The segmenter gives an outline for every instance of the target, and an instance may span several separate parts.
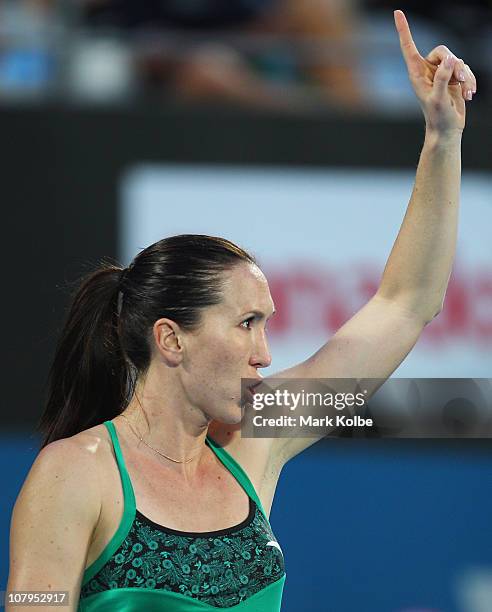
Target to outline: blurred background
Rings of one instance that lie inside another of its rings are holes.
[[[406,12],[416,43],[423,55],[442,42],[471,66],[477,76],[478,92],[470,104],[463,144],[463,187],[458,249],[443,312],[426,329],[418,344],[394,375],[400,377],[491,378],[492,364],[492,1],[391,3],[373,0],[152,0],[138,3],[125,0],[0,0],[0,103],[4,359],[0,451],[4,488],[0,501],[0,591],[5,588],[8,570],[8,532],[12,506],[40,446],[36,426],[43,407],[48,369],[70,297],[80,277],[106,257],[125,265],[143,248],[162,237],[182,232],[223,235],[255,253],[268,277],[278,312],[270,329],[273,364],[267,374],[308,357],[374,294],[409,200],[424,133],[423,117],[407,79],[391,12],[398,7]],[[492,446],[488,440],[378,440],[329,439],[317,444],[285,466],[270,519],[286,557],[288,577],[282,609],[286,612],[490,612],[492,608],[492,481]]]

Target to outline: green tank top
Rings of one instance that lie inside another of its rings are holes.
[[[250,511],[248,517],[238,525],[225,529],[208,532],[193,533],[174,530],[155,523],[146,517],[136,508],[134,492],[126,467],[114,424],[110,421],[105,421],[113,446],[123,488],[124,507],[122,519],[115,533],[102,553],[86,570],[83,577],[78,610],[84,612],[193,612],[227,608],[239,612],[278,612],[281,607],[282,594],[286,576],[283,555],[261,503],[251,482],[242,468],[227,451],[207,436],[206,443],[249,495]]]

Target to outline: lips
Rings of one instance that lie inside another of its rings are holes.
[[[247,387],[250,392],[254,394],[254,389],[263,383],[263,379],[259,379],[258,381],[252,384]]]

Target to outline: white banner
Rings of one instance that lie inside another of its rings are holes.
[[[269,334],[273,363],[263,374],[270,374],[305,359],[317,349],[374,294],[403,218],[413,186],[414,173],[406,171],[273,169],[211,166],[145,165],[131,169],[122,179],[121,190],[120,259],[126,264],[145,247],[167,236],[182,233],[200,233],[226,237],[256,256],[269,281],[278,314],[269,323]],[[492,174],[468,173],[463,178],[459,236],[457,254],[443,312],[428,325],[418,343],[394,375],[405,377],[491,377],[492,368]]]

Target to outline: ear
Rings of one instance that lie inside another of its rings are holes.
[[[182,333],[179,325],[170,319],[164,318],[155,321],[153,328],[153,334],[157,350],[166,363],[171,367],[175,367],[181,363],[183,356]]]

